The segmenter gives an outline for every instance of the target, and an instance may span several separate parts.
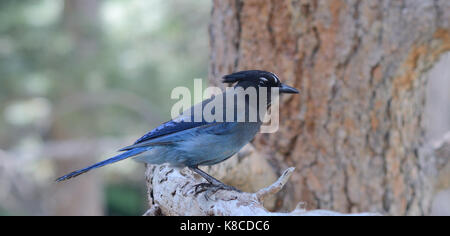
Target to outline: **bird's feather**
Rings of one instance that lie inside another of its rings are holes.
[[[184,131],[203,126],[211,125],[216,122],[208,122],[203,119],[203,115],[201,121],[196,121],[195,117],[195,113],[197,110],[202,111],[202,109],[196,109],[200,106],[203,107],[207,104],[213,100],[211,98],[203,101],[203,102],[196,105],[185,111],[178,117],[169,121],[164,123],[158,127],[152,130],[137,140],[133,145],[121,149],[118,151],[126,151],[136,147],[142,146],[157,145],[166,145],[171,144],[165,142],[161,143],[155,140],[161,137]]]
[[[137,140],[134,144],[134,145],[142,143],[146,141],[150,140],[167,135],[182,131],[209,124],[208,122],[190,122],[176,121],[172,120],[170,121],[165,123],[153,130],[143,136]]]
[[[116,156],[111,158],[95,164],[86,168],[72,172],[72,173],[68,174],[57,179],[56,181],[59,182],[76,177],[89,171],[93,169],[99,168],[106,165],[110,164],[129,158],[140,154],[148,150],[147,148],[138,148],[120,154]]]

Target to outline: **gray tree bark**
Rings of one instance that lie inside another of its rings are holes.
[[[424,115],[426,96],[427,72],[439,59],[443,53],[450,50],[450,0],[391,0],[373,1],[351,0],[291,0],[287,1],[265,0],[214,0],[210,30],[211,51],[210,80],[215,84],[220,84],[219,77],[234,71],[249,69],[261,69],[276,72],[283,81],[300,89],[300,96],[287,97],[281,101],[281,128],[276,134],[258,136],[253,143],[261,157],[257,161],[269,163],[266,173],[276,176],[289,165],[297,167],[286,190],[281,192],[275,200],[274,209],[293,209],[298,201],[305,201],[308,207],[329,209],[344,212],[374,211],[395,215],[424,215],[429,214],[437,174],[436,157],[423,151],[425,134]]]
[[[253,193],[230,191],[206,192],[199,194],[195,194],[195,187],[201,180],[196,179],[192,171],[186,168],[181,170],[173,168],[167,165],[155,166],[148,166],[146,174],[148,178],[149,200],[152,206],[143,216],[153,216],[157,215],[176,216],[182,215],[189,216],[193,215],[198,216],[299,216],[342,216],[346,215],[361,216],[376,216],[380,214],[372,213],[344,214],[332,211],[324,210],[317,210],[307,211],[304,207],[304,203],[299,203],[293,211],[286,213],[268,211],[263,205],[264,199],[279,192],[286,183],[293,172],[295,168],[290,168],[284,171],[278,180],[274,183]]]

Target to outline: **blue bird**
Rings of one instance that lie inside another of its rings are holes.
[[[159,164],[168,163],[173,166],[190,168],[209,182],[196,186],[202,189],[211,188],[239,191],[231,186],[227,186],[198,168],[198,166],[205,166],[217,164],[231,157],[254,138],[263,123],[259,115],[254,119],[250,118],[255,114],[265,114],[271,103],[271,89],[278,89],[279,93],[299,93],[296,89],[282,83],[274,73],[257,70],[248,70],[234,73],[223,77],[223,83],[236,84],[230,93],[227,89],[223,94],[211,97],[185,111],[178,117],[165,123],[141,137],[133,145],[120,149],[122,153],[116,156],[83,169],[75,171],[59,178],[55,181],[60,182],[80,175],[94,169],[132,157],[137,161],[152,164]],[[213,108],[210,114],[223,119],[209,121],[203,114],[200,119],[196,119],[196,112],[200,111],[204,113],[202,109],[214,103],[221,105],[222,112]],[[259,104],[260,88],[267,88],[266,104]],[[232,108],[231,119],[227,110],[226,101],[230,95],[235,103]],[[257,102],[252,101],[249,94],[245,93],[249,87],[256,90]],[[239,102],[244,103],[244,106],[240,106]],[[245,116],[241,120],[239,116]],[[244,98],[243,101],[237,98]]]

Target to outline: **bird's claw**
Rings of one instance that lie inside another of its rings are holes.
[[[231,191],[240,192],[238,193],[242,192],[236,188],[235,187],[223,184],[222,184],[203,183],[195,185],[195,192],[194,190],[195,195],[197,195],[204,192],[206,192],[208,193],[204,195],[208,200],[209,196],[210,196],[214,194],[220,190]]]

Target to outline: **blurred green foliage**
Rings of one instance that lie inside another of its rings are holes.
[[[193,87],[193,78],[207,78],[208,44],[207,26],[209,19],[210,1],[160,0],[104,0],[100,1],[74,0],[1,0],[0,5],[0,149],[9,150],[31,143],[41,145],[47,141],[80,138],[97,138],[105,136],[118,136],[141,135],[169,117],[171,104],[177,102],[170,99],[171,90],[178,86]],[[108,212],[112,214],[143,214],[142,203],[134,203],[145,198],[142,189],[109,183],[106,193]]]
[[[116,216],[129,216],[138,215],[146,212],[141,211],[146,208],[148,204],[145,197],[147,192],[140,185],[125,183],[120,184],[111,184],[106,187],[106,203],[107,215]]]
[[[0,216],[10,216],[10,213],[6,210],[0,207]]]

